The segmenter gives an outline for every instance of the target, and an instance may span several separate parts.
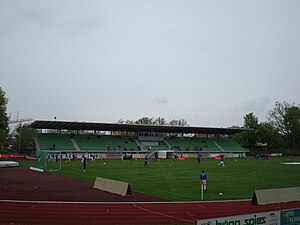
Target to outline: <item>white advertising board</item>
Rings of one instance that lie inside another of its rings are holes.
[[[260,225],[264,224],[269,225],[280,225],[280,211],[271,211],[273,212],[268,212],[251,214],[247,214],[236,216],[223,217],[210,219],[201,220],[197,220],[195,224],[198,225]]]

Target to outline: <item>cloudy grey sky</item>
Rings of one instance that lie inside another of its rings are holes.
[[[143,116],[154,117],[163,117],[169,121],[173,119],[186,119],[191,126],[203,126],[224,127],[243,124],[243,116],[252,111],[261,121],[265,121],[268,110],[273,109],[277,100],[300,104],[300,0],[294,0],[217,0],[88,0],[0,0],[0,84],[9,99],[8,112],[16,118],[16,112],[20,110],[20,117],[31,117],[35,119],[52,119],[56,116],[58,120],[83,121],[114,122],[121,120],[135,120]]]

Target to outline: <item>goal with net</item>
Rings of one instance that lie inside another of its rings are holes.
[[[37,151],[36,154],[36,159],[34,165],[34,167],[44,171],[48,171],[49,172],[53,171],[57,171],[61,170],[61,152],[59,151]]]

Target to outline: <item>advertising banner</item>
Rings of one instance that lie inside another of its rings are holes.
[[[289,210],[285,210],[281,211],[281,225],[299,225],[300,223],[300,209],[291,209]]]
[[[269,212],[250,214],[241,215],[237,216],[223,217],[211,219],[200,220],[196,221],[196,225],[263,225],[261,224],[270,225],[280,225],[280,211],[271,211],[273,212]]]
[[[198,225],[259,225],[263,224],[270,225],[300,225],[300,208],[296,208],[298,209],[292,209],[277,211],[265,212],[261,213],[249,214],[244,214],[244,215],[224,217],[208,219],[201,220],[197,220],[195,224]]]
[[[25,155],[23,154],[0,154],[0,158],[25,158]]]

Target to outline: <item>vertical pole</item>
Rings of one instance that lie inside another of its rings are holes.
[[[18,142],[20,143],[18,143],[19,147],[18,145],[19,149],[19,153],[21,153],[21,122],[19,122],[19,138]],[[17,111],[17,121],[19,121],[19,111]]]
[[[44,163],[43,168],[45,172],[46,170],[46,164],[47,156],[45,152],[43,156],[44,158]]]
[[[60,151],[59,160],[59,170],[61,170],[61,162],[62,156]]]
[[[21,122],[19,125],[19,144],[18,142],[19,148],[19,153],[21,153]]]
[[[204,190],[203,192],[204,188],[202,183],[201,185],[201,200],[203,200],[204,196],[203,197],[204,194]]]

